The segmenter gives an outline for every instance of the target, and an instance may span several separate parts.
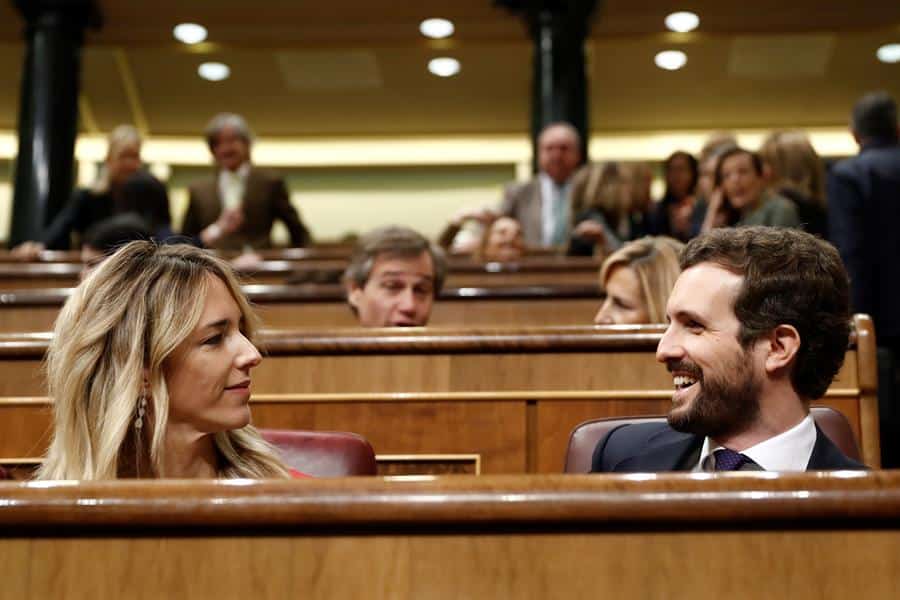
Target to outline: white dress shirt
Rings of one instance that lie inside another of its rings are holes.
[[[765,471],[805,471],[809,463],[817,437],[817,431],[812,417],[808,414],[802,421],[790,429],[778,435],[763,441],[745,450],[740,453],[751,459]],[[692,472],[715,471],[715,459],[713,455],[716,450],[723,448],[706,436],[702,447],[699,461]]]
[[[543,172],[539,174],[541,198],[542,222],[542,245],[550,246],[563,244],[567,242],[569,224],[571,220],[570,209],[570,197],[571,179],[562,185],[557,184],[552,178]],[[563,239],[556,239],[557,227],[563,227]],[[562,220],[562,224],[558,224],[558,220]]]
[[[240,206],[242,202],[246,186],[246,181],[251,166],[249,162],[245,162],[235,171],[229,171],[226,169],[220,169],[218,177],[218,187],[223,209],[236,208]]]

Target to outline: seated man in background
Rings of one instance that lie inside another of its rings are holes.
[[[669,325],[659,344],[656,357],[671,372],[675,389],[667,423],[632,424],[615,429],[599,443],[594,453],[592,472],[617,472],[756,470],[791,471],[865,468],[843,455],[815,424],[809,413],[809,403],[823,396],[843,362],[850,337],[849,280],[836,250],[828,243],[798,230],[762,227],[717,229],[693,239],[686,247],[680,259],[682,270],[666,306]]]
[[[538,137],[538,160],[539,174],[528,182],[513,184],[506,188],[500,210],[501,215],[514,218],[522,225],[525,243],[530,246],[562,246],[568,242],[571,224],[571,180],[582,160],[580,134],[571,124],[560,122],[545,126]]]
[[[214,117],[206,129],[206,140],[216,164],[216,175],[189,185],[189,203],[182,230],[185,235],[199,238],[206,247],[229,250],[249,250],[270,247],[270,232],[275,219],[281,220],[287,226],[292,246],[299,247],[311,244],[311,237],[291,202],[283,179],[272,172],[254,167],[251,163],[250,154],[253,136],[245,120],[237,114],[223,113]]]
[[[122,246],[132,241],[141,240],[152,240],[154,233],[142,218],[137,213],[127,213],[111,217],[94,225],[86,232],[81,250],[81,257],[84,267],[79,277],[83,279],[104,260],[113,254]]]
[[[446,262],[442,251],[417,232],[405,227],[389,226],[372,231],[360,239],[351,257],[344,279],[349,305],[363,327],[426,326],[429,320],[434,301],[441,289],[446,271]]]

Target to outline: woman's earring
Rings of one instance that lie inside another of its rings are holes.
[[[135,429],[140,432],[143,426],[143,418],[146,412],[147,400],[146,395],[142,392],[138,400],[137,411],[137,415],[134,424]]]

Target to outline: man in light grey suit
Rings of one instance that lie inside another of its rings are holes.
[[[567,243],[572,217],[571,213],[570,182],[582,159],[579,134],[573,126],[563,121],[545,126],[538,139],[538,164],[540,171],[536,177],[525,183],[510,184],[505,191],[500,213],[518,220],[522,227],[525,243],[531,246],[559,246]]]

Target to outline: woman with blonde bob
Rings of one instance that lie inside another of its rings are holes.
[[[648,236],[628,243],[611,255],[603,262],[600,272],[600,282],[607,295],[593,322],[599,325],[664,323],[668,298],[680,273],[679,256],[684,244],[672,238]]]
[[[101,264],[74,292],[60,312],[46,360],[49,394],[54,400],[54,434],[45,459],[37,475],[39,479],[107,480],[121,478],[282,478],[302,475],[285,468],[273,449],[249,423],[250,370],[262,360],[252,341],[257,322],[228,264],[196,248],[184,245],[159,246],[146,240],[129,243]]]
[[[111,131],[107,139],[108,143],[106,158],[98,178],[92,187],[76,189],[69,201],[36,240],[26,241],[12,249],[12,254],[23,260],[36,260],[45,249],[56,250],[69,249],[73,231],[81,237],[93,226],[113,216],[128,213],[134,213],[140,216],[152,231],[170,233],[171,223],[168,195],[165,186],[148,172],[141,169],[141,154],[142,138],[137,129],[129,125],[120,125]]]

